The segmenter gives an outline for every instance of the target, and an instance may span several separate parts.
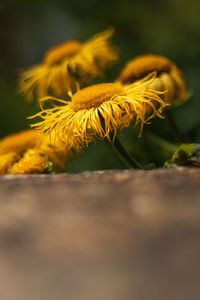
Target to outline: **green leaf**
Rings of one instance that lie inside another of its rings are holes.
[[[144,170],[151,170],[156,168],[156,167],[155,163],[150,163],[146,165],[145,164]]]
[[[193,144],[181,144],[175,152],[172,157],[171,161],[176,164],[180,165],[184,164],[183,165],[187,162],[187,160],[191,155],[192,157],[193,152],[195,148]]]
[[[169,168],[169,167],[173,167],[179,165],[183,165],[200,167],[200,144],[181,144],[178,148],[174,153],[171,159],[165,162],[164,167]]]
[[[163,167],[165,168],[169,168],[176,167],[176,164],[172,162],[169,160],[165,162]]]

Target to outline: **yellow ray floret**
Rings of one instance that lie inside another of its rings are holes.
[[[134,119],[136,124],[141,123],[141,132],[144,123],[148,123],[150,119],[156,116],[162,117],[161,112],[166,105],[160,97],[161,92],[152,90],[150,87],[157,74],[151,74],[138,83],[137,82],[128,86],[124,87],[119,83],[107,83],[90,86],[79,91],[72,96],[71,102],[60,100],[63,105],[54,107],[50,109],[43,110],[31,118],[38,117],[44,119],[40,122],[32,125],[41,131],[46,132],[50,135],[52,140],[59,140],[67,146],[76,148],[86,145],[96,137],[103,139],[105,137],[109,139],[111,132],[114,140],[118,129],[122,129],[129,126],[131,121]],[[42,100],[45,101],[49,99],[59,101],[59,99],[48,97]],[[147,116],[147,110],[151,107],[151,114]],[[158,108],[156,108],[152,101],[158,103]]]
[[[164,101],[170,104],[175,101],[180,104],[186,99],[186,90],[184,76],[182,72],[172,61],[167,58],[163,56],[157,55],[153,55],[147,54],[149,55],[142,55],[135,58],[129,61],[125,66],[119,75],[118,79],[123,85],[130,84],[137,81],[142,79],[150,73],[156,70],[157,75],[152,83],[151,88],[155,90],[162,91],[166,91],[162,96]]]
[[[110,45],[110,40],[113,34],[113,30],[108,30],[96,35],[85,43],[81,43],[77,41],[68,41],[50,49],[45,55],[42,63],[31,68],[21,74],[19,82],[19,91],[26,96],[27,100],[33,100],[35,91],[38,98],[46,96],[50,92],[57,96],[61,97],[67,93],[71,94],[80,84],[88,82],[97,76],[101,76],[105,68],[118,59],[116,48]]]
[[[1,154],[0,157],[0,175],[4,175],[9,173],[9,171],[14,163],[19,159],[20,159],[20,156],[15,152],[8,152],[10,153]]]
[[[52,144],[47,136],[35,130],[26,130],[19,133],[6,137],[0,141],[0,175],[11,174],[26,174],[47,173],[58,169],[63,170],[65,165],[66,159],[69,154],[66,153],[64,146],[59,143]]]

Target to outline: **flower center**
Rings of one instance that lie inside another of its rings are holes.
[[[47,51],[44,57],[44,63],[50,66],[60,63],[64,58],[69,58],[77,54],[80,50],[82,46],[80,42],[76,41],[68,41],[51,48]]]
[[[115,96],[122,96],[126,95],[121,84],[115,83],[104,83],[102,84],[98,84],[84,88],[73,95],[72,99],[72,103],[75,110],[88,109],[95,107],[94,108],[99,106],[103,103],[110,100]]]
[[[123,84],[133,83],[133,82],[142,78],[154,71],[156,71],[158,75],[164,72],[169,73],[173,65],[173,63],[167,58],[163,56],[155,55],[144,55],[137,57],[129,62],[127,64],[120,74],[119,79]]]

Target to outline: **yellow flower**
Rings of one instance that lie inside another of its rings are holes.
[[[118,79],[123,85],[129,84],[141,79],[146,76],[151,72],[156,71],[157,75],[151,85],[151,88],[160,91],[166,91],[162,96],[165,102],[170,103],[175,102],[180,104],[185,101],[186,95],[185,80],[182,71],[171,61],[167,58],[163,56],[157,55],[141,55],[129,61],[125,66],[121,72]]]
[[[44,137],[45,136],[41,133],[35,130],[25,130],[18,133],[7,136],[0,140],[0,155],[9,153],[10,152],[15,152],[20,154],[25,152],[26,150],[30,148],[34,148],[37,144],[41,142]]]
[[[77,149],[82,146],[86,145],[96,137],[103,139],[105,137],[109,139],[112,133],[114,141],[118,129],[122,129],[129,126],[133,118],[136,124],[141,123],[141,133],[143,124],[148,122],[152,117],[157,116],[162,117],[161,112],[166,105],[159,96],[161,92],[155,91],[150,88],[151,84],[155,79],[155,74],[151,74],[138,83],[137,82],[128,86],[124,87],[119,83],[106,83],[90,86],[79,91],[72,96],[71,102],[66,101],[51,97],[46,97],[41,101],[52,100],[60,101],[63,105],[54,107],[50,109],[43,110],[34,116],[29,118],[39,117],[44,120],[31,126],[49,134],[52,140],[59,140],[68,147],[74,147]],[[148,117],[146,114],[148,107],[152,107],[152,113]],[[152,100],[159,104],[159,108],[156,109]]]
[[[10,174],[34,174],[47,173],[52,171],[52,164],[49,160],[48,156],[41,153],[36,150],[38,149],[30,149],[25,152],[23,156],[18,162],[14,163],[12,167],[10,169]]]
[[[84,44],[77,41],[68,41],[54,47],[47,51],[41,64],[35,66],[22,73],[19,82],[19,91],[26,96],[27,100],[31,101],[34,97],[34,90],[36,93],[38,98],[46,96],[50,90],[54,95],[61,97],[67,93],[70,95],[77,88],[79,88],[79,84],[86,83],[88,82],[97,76],[101,76],[104,69],[118,59],[116,48],[110,45],[110,39],[113,33],[113,30],[108,30],[94,36]]]
[[[67,153],[66,148],[66,147],[58,141],[56,143],[52,143],[50,140],[49,136],[46,136],[46,134],[44,138],[43,136],[43,141],[36,147],[37,151],[42,155],[46,155],[53,164],[53,169],[64,170],[66,161],[67,159],[68,158],[72,156],[72,152],[68,151]]]
[[[14,163],[19,159],[20,159],[20,156],[15,152],[8,152],[10,153],[5,153],[0,155],[0,175],[3,175],[8,174],[9,171]]]
[[[25,174],[46,173],[56,169],[64,169],[67,154],[65,150],[64,146],[59,143],[53,145],[47,136],[35,130],[26,130],[19,133],[6,137],[0,141],[0,175],[11,174]]]

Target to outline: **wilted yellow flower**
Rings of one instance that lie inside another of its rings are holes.
[[[151,72],[156,71],[157,75],[154,80],[151,84],[151,88],[155,90],[162,91],[166,91],[162,96],[165,102],[171,104],[172,102],[181,103],[185,100],[186,96],[185,80],[182,72],[172,61],[167,58],[163,56],[157,55],[141,55],[129,61],[125,66],[121,72],[118,79],[123,85],[129,84],[140,80],[146,76]]]
[[[0,175],[3,175],[8,174],[9,171],[14,163],[19,159],[20,159],[20,156],[15,152],[8,152],[10,153],[1,154],[0,157]]]
[[[53,140],[59,140],[69,147],[74,147],[78,148],[82,145],[86,145],[96,137],[110,139],[110,134],[113,133],[113,141],[117,133],[117,130],[129,126],[133,118],[136,124],[141,123],[141,130],[144,123],[147,123],[152,117],[157,116],[162,117],[161,112],[166,105],[159,96],[160,92],[152,90],[150,87],[155,78],[155,74],[151,75],[145,78],[141,81],[124,87],[119,83],[106,83],[90,86],[79,91],[72,96],[71,102],[60,100],[63,105],[54,107],[50,109],[43,110],[31,118],[39,117],[44,120],[31,126],[49,134]],[[149,106],[153,109],[151,115],[146,116],[146,112]],[[59,101],[59,99],[48,97],[42,100],[44,101],[49,99]],[[156,108],[152,100],[159,104],[159,108]]]
[[[47,136],[35,130],[26,130],[19,133],[6,137],[0,141],[0,175],[9,174],[30,174],[51,172],[52,170],[59,169],[61,170],[64,169],[67,154],[66,154],[64,146],[59,143],[55,144],[52,144]]]
[[[66,151],[66,147],[57,140],[55,144],[51,141],[49,136],[45,135],[42,142],[37,147],[37,151],[42,155],[46,155],[53,164],[53,169],[63,170],[65,167],[66,159],[72,156],[72,152],[68,151]]]
[[[33,100],[35,90],[38,98],[46,96],[50,91],[56,96],[61,97],[67,93],[70,95],[75,88],[79,88],[79,84],[86,83],[88,82],[97,76],[101,76],[104,69],[118,58],[116,49],[110,45],[110,39],[113,33],[113,30],[108,30],[94,36],[84,44],[77,41],[67,41],[47,51],[41,64],[34,66],[23,73],[22,74],[19,81],[20,92],[26,96],[27,100]]]
[[[13,164],[13,165],[10,169],[10,174],[38,174],[47,172],[52,170],[52,163],[49,161],[48,156],[44,155],[43,155],[36,150],[32,149],[31,149],[24,153],[24,154],[22,158],[17,162]]]

